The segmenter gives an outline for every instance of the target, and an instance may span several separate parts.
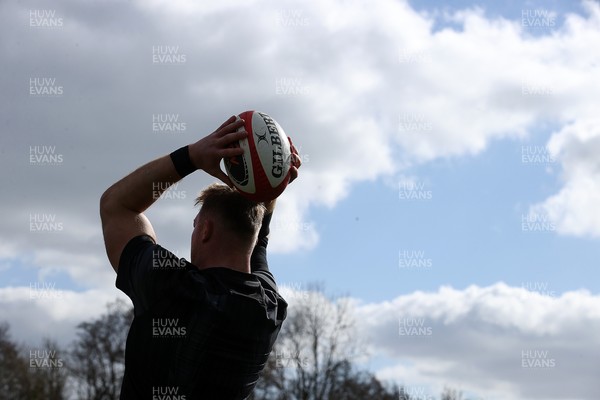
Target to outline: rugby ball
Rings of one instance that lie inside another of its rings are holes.
[[[242,155],[229,158],[224,160],[226,172],[234,185],[242,195],[251,200],[258,202],[263,202],[273,200],[283,192],[289,181],[289,174],[291,162],[291,150],[288,138],[281,126],[267,114],[256,111],[247,111],[239,114],[238,118],[242,118],[245,122],[244,128],[248,134],[247,138],[242,139],[236,144],[245,151]]]

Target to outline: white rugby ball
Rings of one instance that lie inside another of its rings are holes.
[[[224,160],[225,168],[229,177],[235,186],[245,197],[257,202],[263,202],[273,200],[283,192],[289,181],[289,174],[291,162],[291,150],[287,135],[279,124],[267,114],[256,111],[247,111],[238,115],[245,121],[244,129],[248,132],[248,137],[239,141],[239,147],[245,150],[242,155],[229,158]]]

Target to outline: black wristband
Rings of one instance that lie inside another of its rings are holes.
[[[192,162],[189,155],[189,146],[184,146],[175,151],[170,154],[170,157],[177,172],[182,178],[192,173],[197,169]]]

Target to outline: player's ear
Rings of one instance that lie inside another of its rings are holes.
[[[211,238],[213,234],[214,230],[214,224],[212,219],[210,218],[206,218],[203,225],[202,224],[200,235],[201,242],[205,243],[209,241]]]

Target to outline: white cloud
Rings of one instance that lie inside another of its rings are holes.
[[[564,185],[560,191],[543,202],[532,207],[533,211],[540,214],[546,214],[555,224],[558,232],[570,235],[600,237],[600,213],[597,208],[600,203],[600,160],[598,156],[600,149],[600,121],[596,117],[587,119],[582,119],[567,125],[553,135],[549,142],[548,147],[549,154],[562,161]]]
[[[118,298],[125,300],[128,305],[132,302],[123,294],[115,288],[103,290],[91,290],[83,292],[75,292],[67,290],[62,290],[49,283],[25,287],[8,287],[0,288],[0,307],[2,311],[2,321],[10,322],[10,332],[12,339],[30,346],[38,346],[43,338],[48,337],[56,340],[61,347],[66,347],[75,339],[76,327],[80,322],[86,322],[98,317],[106,311],[106,305],[114,301]]]
[[[600,385],[595,377],[598,366],[600,343],[596,333],[600,327],[600,297],[584,291],[569,292],[552,297],[499,283],[488,287],[471,286],[463,290],[443,287],[434,293],[417,292],[400,296],[389,302],[360,305],[357,310],[357,320],[361,322],[361,333],[367,336],[374,355],[382,356],[395,361],[398,365],[380,369],[378,377],[430,388],[438,393],[444,384],[477,394],[487,399],[595,399],[600,393]]]
[[[299,218],[299,215],[303,215],[305,211],[300,209],[307,207],[299,204],[295,197],[290,196],[287,202],[281,202],[276,206],[276,210],[273,215],[270,227],[269,244],[269,249],[274,248],[277,250],[285,252],[297,250],[311,249],[317,244],[319,237],[317,229],[314,222]],[[299,187],[297,188],[291,188],[286,190],[303,190]]]
[[[406,385],[413,392],[437,397],[445,385],[460,389],[479,398],[503,400],[568,399],[596,399],[600,391],[596,375],[600,358],[600,340],[596,334],[600,328],[600,296],[583,291],[576,291],[550,296],[499,283],[486,287],[471,286],[463,290],[444,287],[433,293],[415,292],[399,296],[390,301],[375,303],[347,301],[358,329],[358,336],[353,338],[352,343],[368,343],[370,357],[386,359],[389,366],[378,368],[377,377]],[[64,291],[43,293],[39,291],[32,293],[29,287],[0,288],[0,306],[11,325],[12,338],[31,346],[39,345],[41,338],[47,336],[57,339],[63,347],[75,340],[76,324],[96,318],[105,311],[105,305],[118,297],[130,301],[115,289],[80,292]],[[282,293],[292,306],[313,297],[304,287],[282,284]]]

